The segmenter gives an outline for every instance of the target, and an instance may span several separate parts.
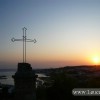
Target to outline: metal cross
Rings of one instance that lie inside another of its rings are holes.
[[[22,37],[24,38],[20,39],[15,39],[14,36],[11,40],[12,42],[19,41],[23,41],[23,63],[26,63],[26,42],[32,42],[36,43],[37,42],[36,39],[32,40],[33,39],[27,39],[26,36],[26,32],[27,28],[23,27],[25,28],[22,28],[23,32],[23,36]]]

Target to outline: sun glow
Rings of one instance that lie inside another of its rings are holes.
[[[100,58],[98,56],[94,56],[92,59],[93,63],[97,65],[100,63]]]

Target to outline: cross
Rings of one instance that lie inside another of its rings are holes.
[[[11,40],[12,42],[19,41],[23,41],[23,63],[26,63],[26,42],[32,42],[36,43],[37,42],[36,39],[32,40],[33,39],[27,39],[26,36],[26,32],[27,28],[24,27],[23,29],[22,27],[23,33],[22,39],[15,39],[14,36]]]

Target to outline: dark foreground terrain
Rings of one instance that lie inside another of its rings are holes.
[[[43,73],[49,76],[47,77],[40,77],[40,81],[41,79],[43,82],[39,84],[38,85],[36,89],[36,97],[37,99],[35,100],[99,100],[100,98],[100,96],[73,96],[72,91],[75,88],[100,88],[100,66],[71,66],[69,67],[69,66],[67,67],[51,69],[45,69],[37,70],[35,71],[39,73]],[[5,86],[4,89],[3,87],[0,93],[0,100],[14,100],[14,89],[10,92],[7,90],[10,88]]]

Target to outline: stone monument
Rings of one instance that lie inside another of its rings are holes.
[[[22,63],[18,63],[17,73],[16,71],[15,75],[12,76],[14,80],[15,86],[15,100],[36,100],[36,91],[35,93],[36,87],[36,80],[37,74],[36,76],[32,69],[31,65],[28,63],[26,63],[26,42],[34,42],[35,44],[36,40],[34,39],[35,40],[27,39],[26,36],[26,30],[27,30],[24,26],[23,31],[23,38],[21,39],[16,39],[14,38],[10,39],[14,42],[15,41],[23,41],[23,61]]]
[[[26,63],[18,63],[18,67],[17,71],[13,77],[14,78],[15,88],[15,100],[36,100],[36,91],[35,93],[36,87],[35,83],[36,81],[36,76],[34,72],[33,73],[32,68],[30,64]]]

